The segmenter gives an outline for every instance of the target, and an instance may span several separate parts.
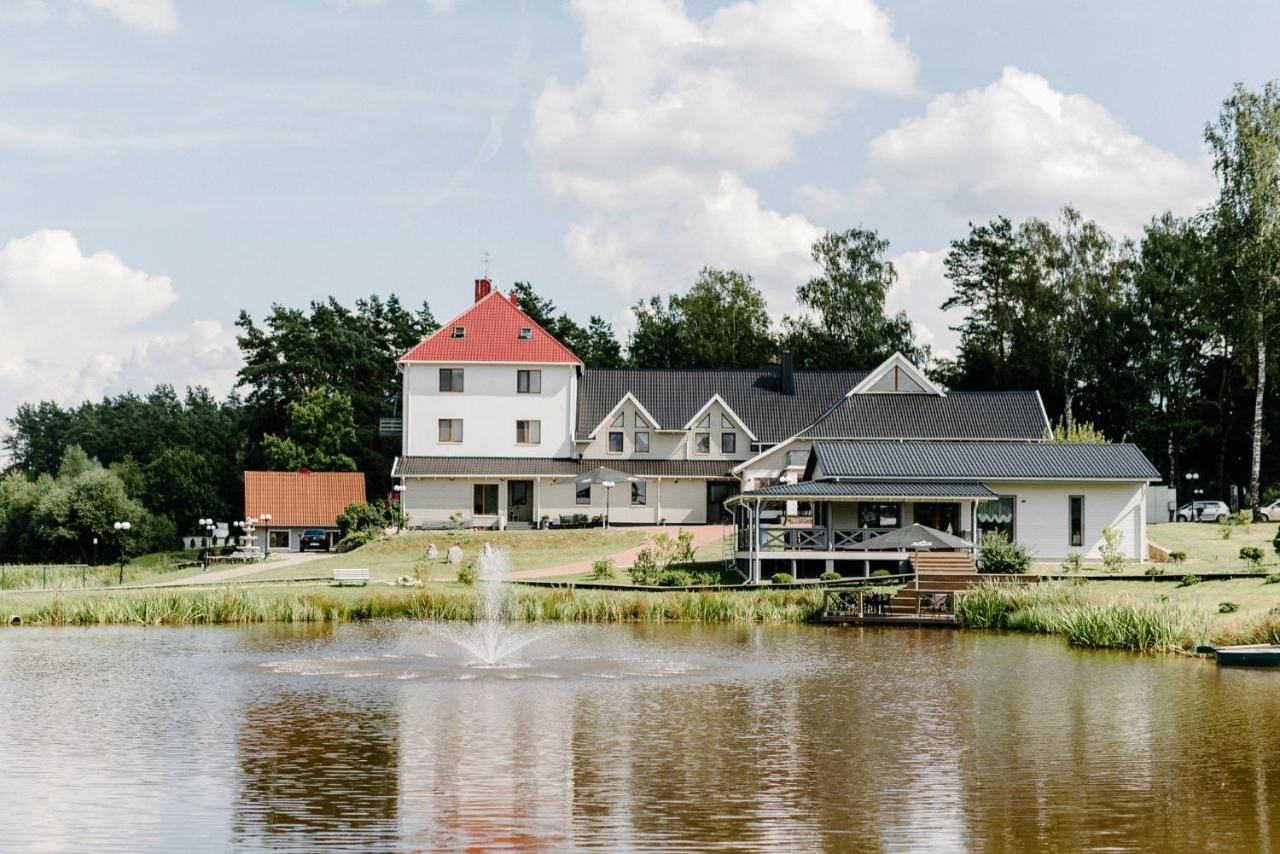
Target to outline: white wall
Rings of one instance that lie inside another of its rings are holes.
[[[809,440],[797,439],[789,442],[780,443],[741,472],[744,491],[759,488],[762,483],[769,483],[781,479],[795,483],[803,477],[803,463],[797,467],[787,467],[788,452],[796,452],[798,458],[806,460],[813,443]]]
[[[572,431],[577,389],[576,366],[568,365],[445,363],[417,363],[404,366],[403,449],[404,456],[466,456],[569,457],[573,455]],[[438,419],[461,418],[464,422],[462,443],[439,443],[438,439]],[[516,444],[516,420],[541,420],[541,442],[536,445]],[[450,366],[464,370],[464,392],[439,392],[439,370]],[[530,369],[541,370],[541,394],[517,394],[517,370]]]
[[[1145,560],[1146,553],[1145,512],[1145,484],[1125,482],[1095,483],[1084,482],[1054,483],[986,482],[985,486],[1000,495],[1016,495],[1015,535],[1017,540],[1028,548],[1035,562],[1061,561],[1070,553],[1081,553],[1086,560],[1099,560],[1103,529],[1109,527],[1122,533],[1121,549],[1133,561]],[[1073,495],[1084,496],[1084,547],[1069,546],[1069,497]]]

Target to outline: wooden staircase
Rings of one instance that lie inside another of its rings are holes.
[[[980,577],[970,555],[964,552],[931,552],[919,551],[912,554],[909,562],[917,578],[893,595],[887,606],[887,616],[898,617],[927,618],[931,621],[950,622],[954,620],[954,600],[956,592],[962,592],[979,581]]]

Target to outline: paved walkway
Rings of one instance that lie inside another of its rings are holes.
[[[282,554],[277,552],[265,561],[235,566],[229,568],[204,572],[178,579],[141,585],[147,587],[157,587],[196,586],[220,583],[277,569],[304,563],[331,556],[331,553],[319,552],[291,552]]]
[[[693,534],[693,545],[695,549],[703,545],[720,539],[733,530],[733,525],[699,525],[686,528],[666,526],[644,526],[637,529],[653,534],[665,532],[673,536],[686,529]],[[572,575],[590,572],[597,557],[559,566],[511,572],[507,577],[511,579],[534,579]],[[610,555],[619,568],[630,566],[644,544]]]

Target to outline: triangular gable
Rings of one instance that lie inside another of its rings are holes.
[[[757,438],[752,430],[747,426],[745,422],[728,404],[717,392],[687,421],[682,430],[692,429],[699,419],[709,412],[712,406],[718,403],[745,434],[754,442]]]
[[[850,391],[847,396],[858,394],[926,394],[942,397],[946,395],[943,389],[934,383],[918,368],[900,353],[896,353],[870,372],[867,377]]]
[[[542,364],[551,363],[582,364],[581,360],[567,347],[526,314],[506,295],[495,289],[422,340],[400,358],[398,362],[500,362]],[[466,331],[462,338],[453,338],[453,330],[460,326]],[[530,337],[521,337],[521,329],[531,330]]]
[[[610,424],[618,415],[629,400],[636,409],[649,423],[654,430],[660,430],[661,428],[658,422],[631,392],[627,392],[606,415],[588,434],[584,441],[594,439],[600,430]]]

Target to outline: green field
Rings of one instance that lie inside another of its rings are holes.
[[[1262,549],[1265,555],[1263,566],[1265,572],[1280,572],[1280,559],[1272,545],[1280,523],[1259,522],[1241,526],[1229,526],[1212,523],[1164,523],[1147,525],[1148,540],[1172,551],[1183,551],[1188,555],[1182,570],[1199,574],[1218,572],[1235,572],[1250,571],[1248,564],[1239,557],[1240,548],[1247,546],[1255,546]],[[1223,538],[1223,531],[1229,532],[1229,537]]]

